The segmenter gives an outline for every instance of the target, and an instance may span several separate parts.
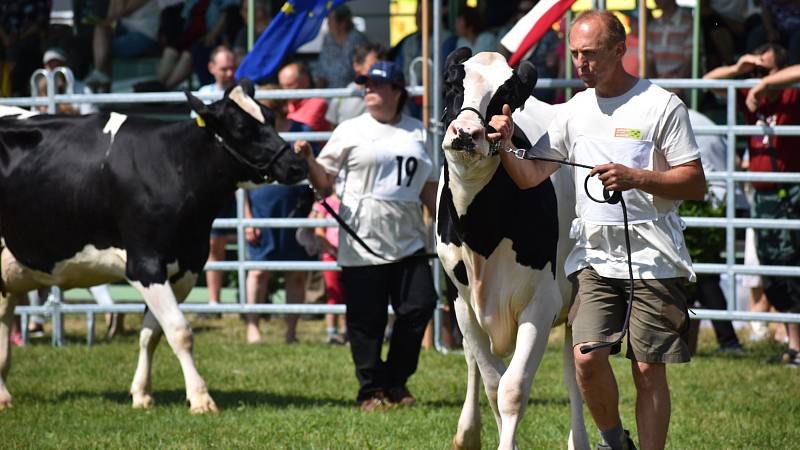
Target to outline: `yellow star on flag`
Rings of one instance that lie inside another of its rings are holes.
[[[294,7],[291,2],[287,1],[282,7],[281,10],[283,13],[287,15],[292,14],[295,12]]]

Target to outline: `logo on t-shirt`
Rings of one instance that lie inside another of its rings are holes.
[[[621,138],[640,139],[642,138],[642,134],[641,130],[636,129],[620,128],[615,128],[614,135],[615,138]]]

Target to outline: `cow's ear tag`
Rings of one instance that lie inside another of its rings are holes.
[[[202,117],[199,115],[197,115],[196,118],[196,122],[198,127],[203,128],[207,125],[206,124]]]

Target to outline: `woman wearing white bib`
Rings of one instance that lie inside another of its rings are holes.
[[[341,267],[347,313],[347,332],[360,386],[356,401],[363,410],[381,409],[387,402],[405,405],[413,404],[415,400],[406,387],[407,380],[415,372],[425,327],[432,315],[437,300],[428,259],[411,256],[425,252],[429,240],[422,216],[422,204],[434,213],[438,173],[434,167],[426,145],[427,134],[421,122],[402,113],[407,94],[401,68],[391,62],[379,61],[372,66],[366,75],[356,78],[357,83],[366,85],[365,103],[368,112],[340,123],[316,160],[307,142],[296,142],[295,150],[303,154],[309,166],[309,179],[316,190],[329,190],[339,175],[343,180],[339,215],[378,256],[371,254],[340,227],[338,263]],[[389,301],[396,314],[387,361],[380,360]]]

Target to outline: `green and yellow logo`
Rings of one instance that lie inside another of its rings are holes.
[[[620,128],[616,128],[614,132],[614,138],[623,138],[638,139],[638,140],[642,139],[642,134],[641,130],[636,129]]]

